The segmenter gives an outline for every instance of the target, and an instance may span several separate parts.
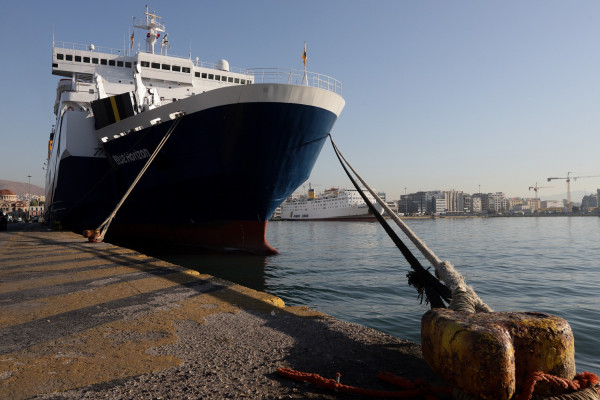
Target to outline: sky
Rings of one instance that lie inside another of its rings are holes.
[[[225,57],[233,68],[272,67],[302,69],[302,49],[307,42],[307,70],[331,76],[342,82],[346,106],[331,133],[337,145],[370,186],[387,193],[388,199],[398,199],[401,194],[425,190],[457,190],[467,192],[503,192],[510,197],[534,197],[529,187],[538,185],[540,198],[567,192],[565,179],[547,182],[547,177],[586,176],[600,175],[600,2],[593,0],[422,1],[406,0],[380,1],[333,0],[277,1],[183,1],[155,2],[134,0],[73,1],[5,2],[2,7],[4,34],[0,80],[0,179],[19,181],[44,186],[47,141],[54,119],[53,110],[58,76],[51,75],[52,40],[117,48],[124,48],[134,17],[142,17],[146,4],[160,15],[169,35],[172,55],[189,56],[211,63]],[[329,144],[325,144],[308,182],[318,191],[331,187],[351,187]],[[600,185],[600,177],[589,177],[570,182],[572,191],[594,192]]]

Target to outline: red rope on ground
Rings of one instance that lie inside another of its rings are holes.
[[[317,374],[311,373],[307,373],[285,368],[278,368],[277,372],[281,375],[295,380],[312,383],[317,386],[341,392],[357,394],[373,397],[392,398],[413,398],[421,396],[427,400],[438,400],[438,394],[447,394],[452,393],[452,390],[447,388],[439,388],[433,387],[423,380],[412,382],[389,373],[384,373],[379,375],[380,379],[398,385],[406,390],[400,391],[390,391],[366,389],[339,383],[340,373],[337,380],[324,378]]]
[[[536,384],[541,381],[549,383],[553,387],[557,389],[576,391],[599,384],[599,379],[597,375],[587,372],[580,373],[572,380],[562,378],[544,373],[540,371],[536,371],[529,376],[520,395],[518,396],[517,400],[529,400],[532,398]]]

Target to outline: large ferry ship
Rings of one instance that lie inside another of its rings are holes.
[[[52,74],[67,78],[59,81],[54,109],[56,122],[50,135],[46,183],[46,213],[48,220],[74,231],[97,228],[125,197],[103,240],[196,246],[220,250],[240,250],[264,254],[277,253],[265,240],[267,221],[275,209],[307,179],[326,139],[344,106],[340,82],[327,76],[306,71],[306,49],[302,55],[305,70],[257,69],[234,69],[223,59],[214,64],[168,55],[169,45],[168,34],[159,16],[147,8],[144,16],[136,21],[127,48],[118,50],[54,41],[52,52]],[[142,31],[142,43],[136,40]]]
[[[315,194],[314,188],[309,188],[307,195],[291,196],[281,205],[280,219],[285,220],[334,220],[338,221],[353,220],[375,220],[375,215],[369,211],[368,206],[360,195],[357,190],[342,189],[334,188],[328,189],[319,194]],[[382,213],[383,209],[369,192],[365,192],[365,194],[378,213]]]

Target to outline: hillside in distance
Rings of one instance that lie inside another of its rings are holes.
[[[5,180],[0,180],[0,189],[8,189],[15,193],[18,197],[19,196],[29,193],[31,187],[31,194],[34,195],[41,196],[45,194],[45,190],[41,187],[33,184],[32,183],[30,187],[28,182],[20,182]]]

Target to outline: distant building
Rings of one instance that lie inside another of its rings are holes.
[[[564,203],[563,201],[555,200],[544,200],[546,201],[541,201],[540,205],[540,209],[544,211],[561,211],[565,208]]]
[[[519,206],[525,204],[525,201],[521,198],[512,198],[508,199],[508,210],[512,210],[515,209],[516,206]]]
[[[444,192],[447,211],[449,213],[463,213],[465,209],[464,204],[464,193],[461,191],[452,190],[450,191],[446,191]]]
[[[398,203],[399,202],[391,200],[393,201],[386,201],[386,205],[393,211],[396,213],[398,212]]]
[[[424,214],[428,212],[431,213],[433,212],[432,200],[433,194],[438,192],[427,192],[419,191],[419,192],[402,195],[398,203],[398,212],[406,214],[413,214],[415,213]]]
[[[594,210],[598,207],[598,195],[596,194],[592,194],[590,195],[585,196],[582,198],[581,207],[582,211],[586,212],[590,212]],[[600,189],[597,191],[600,192]]]
[[[469,213],[473,212],[472,211],[472,201],[473,199],[471,195],[469,194],[464,193],[463,196],[463,198],[464,212]]]
[[[419,203],[414,201],[413,201],[412,195],[402,195],[398,203],[398,213],[406,215],[417,213],[419,212]]]
[[[446,212],[447,210],[444,193],[440,191],[439,191],[433,195],[431,200],[433,213],[438,214],[442,214]]]
[[[8,189],[0,189],[0,210],[5,214],[10,216],[14,220],[21,217],[24,221],[28,215],[29,207],[26,201],[18,200],[18,199],[15,193]],[[41,207],[43,211],[43,206],[41,206]]]
[[[540,210],[541,206],[541,202],[539,198],[529,198],[531,199],[526,199],[525,205],[526,203],[530,208],[532,212],[536,212]]]
[[[472,198],[472,212],[475,213],[481,213],[482,211],[482,201],[481,196],[477,196],[473,195]]]
[[[502,210],[506,210],[509,208],[509,204],[503,192],[497,192],[495,193],[488,193],[488,197],[490,198],[489,211],[498,212]]]
[[[443,197],[442,191],[438,190],[433,190],[435,191],[427,191],[426,194],[427,208],[427,212],[431,214],[435,214],[436,213],[435,202],[435,198],[438,197],[438,199],[441,195]]]
[[[474,202],[477,197],[479,205],[479,210],[475,211],[475,206],[473,207],[474,209],[473,213],[474,212],[481,213],[490,211],[490,198],[488,194],[481,193],[477,193],[472,195],[473,199]],[[492,203],[493,205],[493,201],[492,199]]]
[[[12,202],[17,201],[17,196],[15,193],[8,189],[0,189],[0,201],[7,201]]]

